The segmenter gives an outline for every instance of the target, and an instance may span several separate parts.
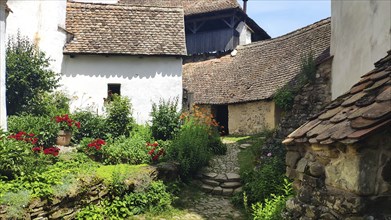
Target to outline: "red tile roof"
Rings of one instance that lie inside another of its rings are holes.
[[[107,4],[100,4],[67,2],[66,30],[75,36],[70,42],[65,45],[64,54],[110,54],[133,55],[186,55],[186,50],[183,14],[182,8],[167,8],[144,6],[131,6]]]
[[[296,142],[300,143],[307,142],[313,144],[331,144],[337,142],[348,144],[354,143],[366,137],[379,130],[390,129],[391,121],[391,49],[386,57],[375,63],[375,69],[363,76],[360,81],[353,86],[349,91],[329,104],[326,109],[312,120],[306,123],[292,133],[284,140],[283,144],[291,144]]]
[[[183,66],[183,86],[189,93],[193,93],[194,103],[199,104],[227,104],[269,99],[274,95],[276,91],[291,81],[299,74],[303,57],[307,55],[312,51],[314,56],[317,57],[323,53],[330,45],[331,28],[330,19],[328,18],[293,32],[277,38],[256,42],[246,45],[237,47],[237,52],[235,56],[227,55],[222,57],[204,61],[188,63]]]

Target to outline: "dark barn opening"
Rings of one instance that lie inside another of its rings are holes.
[[[219,131],[221,135],[227,135],[229,134],[228,121],[228,105],[215,105],[214,108],[214,113],[216,121],[219,123]]]

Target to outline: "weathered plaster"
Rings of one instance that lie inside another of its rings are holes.
[[[238,104],[232,104],[228,106],[228,110],[229,120],[228,119],[229,127],[229,134],[253,134],[261,132],[264,129],[271,129],[275,128],[276,122],[276,110],[274,102],[270,101],[257,101],[253,102]]]
[[[334,99],[350,89],[353,84],[359,81],[361,74],[368,72],[373,69],[373,63],[385,56],[391,48],[391,1],[374,0],[368,1],[331,1],[332,23],[331,54],[334,55],[332,70],[332,98]]]
[[[104,112],[103,98],[107,98],[107,83],[116,83],[121,84],[121,96],[126,96],[130,98],[133,106],[133,115],[138,123],[144,123],[148,121],[153,102],[158,103],[160,99],[172,99],[178,97],[181,101],[182,87],[182,78],[181,74],[182,68],[182,59],[173,57],[160,57],[110,56],[80,55],[73,58],[64,55],[64,62],[62,68],[62,78],[60,82],[63,86],[61,87],[77,99],[73,99],[71,106],[71,110],[81,109],[89,107],[94,111],[100,113]]]
[[[6,30],[6,13],[5,9],[6,7],[5,5],[6,1],[0,1],[0,129],[7,130],[6,106],[6,84],[5,86],[6,78],[6,73],[5,75],[6,66],[5,61],[6,63],[6,42],[5,38]]]
[[[50,68],[57,73],[61,72],[61,65],[63,56],[62,52],[66,39],[66,35],[63,29],[65,28],[66,4],[66,0],[52,0],[48,1],[44,0],[37,0],[33,1],[9,1],[8,4],[13,12],[7,17],[7,36],[10,37],[16,36],[19,31],[22,36],[26,36],[30,39],[43,51],[51,58],[51,64]]]
[[[249,28],[247,26],[245,22],[240,22],[237,27],[236,30],[240,33],[239,38],[239,45],[245,45],[251,43],[251,32]]]

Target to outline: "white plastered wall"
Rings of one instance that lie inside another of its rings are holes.
[[[66,38],[66,33],[61,29],[65,29],[66,1],[64,0],[33,0],[35,1],[27,0],[9,0],[8,4],[12,11],[7,19],[7,33],[8,37],[16,36],[19,31],[22,36],[26,36],[34,42],[38,46],[40,50],[45,52],[47,56],[49,56],[51,60],[51,69],[58,73],[61,72],[62,53]]]
[[[332,98],[334,99],[344,93],[353,85],[358,82],[361,76],[374,68],[374,63],[378,60],[387,55],[387,51],[391,49],[391,1],[385,0],[349,1],[336,0],[331,2],[332,10],[332,26],[331,53],[334,57],[332,67]]]
[[[237,27],[236,30],[240,33],[239,38],[239,45],[243,45],[250,44],[251,42],[251,32],[249,28],[247,26],[245,22],[240,22]]]
[[[88,108],[100,114],[105,112],[103,98],[106,98],[108,93],[107,84],[121,84],[121,96],[126,96],[130,98],[133,106],[133,115],[138,124],[142,124],[148,122],[150,118],[149,115],[152,107],[152,103],[158,103],[160,99],[168,100],[169,99],[179,98],[179,104],[181,103],[182,87],[182,59],[173,57],[148,57],[126,56],[113,56],[83,55],[72,58],[68,56],[64,56],[63,71],[61,82],[62,88],[74,97],[71,104],[71,110]]]
[[[1,1],[0,4],[0,129],[7,130],[7,125],[6,104],[6,91],[5,80],[6,82],[5,71],[6,67],[5,63],[6,59],[5,60],[6,48],[6,39],[5,41],[6,35],[6,16],[5,5],[5,1]]]

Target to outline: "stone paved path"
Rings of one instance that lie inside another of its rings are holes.
[[[189,213],[185,216],[173,219],[193,219],[228,220],[232,219],[237,220],[242,220],[246,219],[242,212],[235,207],[233,205],[230,201],[231,196],[216,195],[208,193],[202,192],[195,186],[193,188],[189,187],[182,192],[181,203],[184,208],[188,209]],[[216,156],[211,161],[209,166],[204,169],[202,173],[215,173],[219,174],[232,173],[239,173],[239,166],[237,156],[240,151],[239,145],[235,143],[226,143],[228,148],[226,155]],[[194,185],[200,185],[199,180],[194,183]]]

